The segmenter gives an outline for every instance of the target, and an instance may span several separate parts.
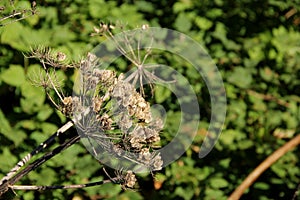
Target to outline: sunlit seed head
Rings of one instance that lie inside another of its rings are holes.
[[[70,95],[69,97],[65,97],[63,100],[63,104],[65,105],[69,105],[72,104],[72,98]]]
[[[101,97],[94,97],[93,100],[93,111],[97,113],[100,112],[103,101]]]
[[[125,179],[125,185],[130,188],[132,188],[135,184],[137,180],[134,173],[132,171],[128,171],[124,179]]]
[[[56,56],[57,60],[60,61],[64,61],[66,58],[66,54],[62,53],[63,52],[58,52]]]
[[[142,26],[142,30],[145,30],[149,28],[149,25],[147,24],[143,24]]]
[[[162,169],[163,161],[159,153],[158,155],[156,155],[153,159],[153,169],[156,170],[161,170]]]

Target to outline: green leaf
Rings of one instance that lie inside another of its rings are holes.
[[[14,23],[12,23],[6,26],[1,36],[1,42],[4,44],[8,44],[16,49],[21,50],[25,50],[27,49],[26,44],[25,44],[21,34],[23,32],[24,28],[22,24],[18,22]]]
[[[26,137],[27,139],[27,135],[24,131],[20,130],[12,130],[12,132],[10,133],[8,138],[14,142],[15,146],[19,146],[24,140]]]
[[[205,196],[204,200],[213,200],[211,199],[217,200],[215,199],[220,200],[225,200],[228,198],[223,194],[225,193],[221,190],[218,190],[210,188],[207,188],[205,191]]]
[[[131,191],[127,190],[126,192],[118,196],[118,200],[141,200],[145,199],[141,196],[141,194],[135,191]]]
[[[2,34],[1,41],[2,43],[7,44],[18,50],[25,51],[29,51],[31,46],[39,44],[41,45],[41,44],[45,45],[50,44],[51,38],[51,31],[44,29],[33,30],[27,26],[22,25],[20,22],[16,22],[10,24],[6,26]]]
[[[21,106],[23,111],[30,114],[39,110],[39,109],[43,104],[46,98],[46,95],[43,89],[34,86],[28,82],[25,82],[21,87],[21,91],[24,98],[21,99]]]
[[[82,149],[79,145],[73,145],[73,146],[66,150],[61,153],[60,154],[60,155],[56,157],[54,161],[56,164],[56,166],[65,166],[66,169],[70,170],[74,169],[74,166],[78,160],[74,158],[78,158],[80,153],[84,152],[83,151],[83,147]],[[92,171],[95,168],[91,168]],[[85,164],[87,164],[86,162]],[[84,162],[84,159],[83,160]]]
[[[225,168],[228,168],[230,165],[231,158],[225,158],[227,159],[223,159],[219,161],[219,165]]]
[[[44,141],[49,137],[44,134],[38,131],[35,131],[31,133],[30,136],[31,139],[35,140],[37,145]]]
[[[287,174],[287,171],[281,166],[279,165],[281,164],[275,164],[271,166],[271,169],[277,176],[281,178],[285,178]]]
[[[230,184],[227,182],[228,181],[222,178],[216,177],[214,179],[213,177],[210,181],[210,185],[214,188],[224,188],[228,186]]]
[[[52,30],[53,32],[53,36],[51,37],[55,38],[55,42],[59,44],[64,44],[75,39],[76,37],[75,33],[71,32],[68,28],[67,26],[57,26],[59,25],[55,26]]]
[[[147,12],[152,12],[156,9],[152,6],[154,5],[150,2],[144,1],[138,1],[134,3],[136,4],[136,5],[140,11]]]
[[[194,192],[192,188],[187,187],[183,188],[182,187],[178,187],[176,188],[174,193],[179,196],[183,198],[184,200],[188,200],[192,199],[192,198],[194,194]]]
[[[9,122],[6,118],[4,114],[0,108],[0,125],[1,123],[0,128],[0,133],[4,134],[10,132],[11,132],[12,129]]]
[[[36,172],[34,171],[31,173],[29,175],[30,180],[35,181],[35,184],[40,185],[52,185],[57,179],[56,173],[53,169],[49,168],[42,168],[40,172]]]
[[[228,82],[229,82],[235,85],[240,88],[246,89],[250,87],[252,80],[252,76],[250,71],[244,68],[240,67],[235,67],[232,73],[231,74],[227,74],[229,75]]]
[[[20,197],[21,195],[23,199],[24,197],[24,200],[30,200],[34,199],[34,195],[35,197],[34,193],[26,191],[24,194],[20,195]]]
[[[181,2],[180,1],[176,2],[173,6],[173,9],[175,13],[178,13],[183,12],[183,11],[192,7],[192,3],[189,1]]]
[[[228,129],[229,130],[225,130],[221,135],[219,139],[220,139],[220,141],[226,145],[231,146],[237,141],[238,141],[243,138],[245,137],[243,133],[238,130]]]
[[[190,20],[187,16],[186,14],[182,13],[180,13],[176,19],[174,25],[174,26],[178,31],[185,32],[189,31],[192,25]]]
[[[195,20],[196,25],[202,30],[207,30],[211,28],[213,24],[213,22],[209,20],[208,19],[203,17],[197,16]]]
[[[19,126],[23,128],[28,130],[32,130],[36,129],[36,124],[34,120],[23,120],[19,122],[16,124],[16,127],[20,127]]]
[[[156,103],[161,103],[163,102],[171,96],[171,91],[167,88],[160,85],[157,85],[155,88],[155,97]]]
[[[254,146],[253,141],[249,140],[243,140],[238,142],[239,149],[244,150],[249,148],[253,146],[253,144]]]
[[[78,173],[78,177],[79,177],[83,179],[87,177],[91,177],[101,166],[102,165],[99,165],[97,160],[90,154],[86,154],[85,156],[79,158],[79,154],[75,156],[78,157],[78,159],[76,163],[74,163],[74,168],[75,168],[81,173]],[[71,151],[75,146],[78,148],[76,145],[73,145],[70,150]],[[78,151],[78,154],[84,152],[84,151],[80,150],[82,151]],[[89,170],[86,170],[87,169]]]
[[[22,131],[11,127],[8,121],[5,117],[1,109],[0,111],[0,125],[1,123],[0,130],[0,134],[2,134],[3,136],[0,135],[0,139],[4,136],[8,139],[15,143],[13,144],[16,146],[18,146],[21,142],[22,144],[23,140],[28,136]]]
[[[109,12],[108,7],[108,3],[107,6],[103,0],[89,0],[89,14],[94,18],[99,18],[101,15],[104,16],[106,15],[107,16]]]
[[[101,185],[99,188],[99,194],[103,195],[104,196],[111,197],[115,197],[121,190],[121,189],[120,185],[112,184],[114,183],[106,183],[108,184]]]
[[[233,85],[229,84],[225,84],[226,93],[226,97],[230,99],[236,99],[237,97],[237,93],[236,89],[237,90]]]
[[[57,131],[58,127],[54,124],[46,122],[42,122],[44,123],[41,123],[41,128],[43,133],[47,135],[51,135]]]
[[[1,171],[7,171],[16,164],[17,160],[17,159],[10,151],[7,147],[3,147],[1,148],[2,152],[0,155],[0,161]]]
[[[262,182],[256,182],[253,186],[254,188],[262,190],[269,190],[270,189],[270,185],[266,183]]]
[[[41,120],[39,121],[44,121],[50,117],[53,112],[53,109],[47,104],[45,105],[43,105],[37,115],[37,119]]]
[[[19,65],[10,65],[9,69],[5,70],[1,75],[1,79],[6,83],[13,86],[21,86],[25,81],[25,76],[24,69]]]

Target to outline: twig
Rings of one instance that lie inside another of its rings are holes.
[[[292,139],[273,153],[266,159],[248,175],[248,177],[241,183],[239,187],[235,189],[235,191],[229,196],[228,200],[237,200],[241,197],[245,190],[251,186],[260,175],[274,163],[281,157],[289,151],[296,147],[296,146],[300,144],[300,134],[298,134]]]
[[[248,94],[264,100],[267,101],[273,101],[277,103],[277,104],[285,107],[289,107],[290,106],[289,102],[285,101],[286,100],[279,99],[276,97],[270,94],[262,94],[257,92],[253,90],[247,90],[247,92]]]
[[[63,189],[77,189],[82,188],[95,186],[104,184],[116,181],[120,180],[119,179],[118,177],[115,177],[111,179],[94,182],[89,183],[85,184],[67,185],[48,186],[40,186],[22,185],[16,185],[10,186],[11,189],[16,190],[46,190]]]
[[[9,14],[8,16],[4,16],[0,18],[0,22],[4,22],[6,20],[20,16],[22,16],[18,19],[16,19],[3,24],[0,24],[0,27],[3,26],[22,20],[31,16],[35,15],[37,11],[36,10],[36,3],[34,0],[31,4],[31,9],[26,9],[19,11],[14,10],[13,13]],[[1,7],[1,11],[3,11],[5,8],[6,7]],[[10,5],[13,6],[13,5],[14,4]],[[26,13],[31,13],[29,14]],[[20,15],[25,15],[23,16]]]
[[[297,200],[295,199],[299,196],[300,190],[300,182],[297,187],[293,196],[292,200]]]

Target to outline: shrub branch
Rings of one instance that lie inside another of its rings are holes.
[[[298,134],[292,139],[277,150],[273,153],[267,158],[257,167],[250,173],[247,177],[235,190],[229,197],[228,200],[238,200],[243,194],[245,190],[251,186],[260,175],[274,163],[281,157],[287,153],[289,151],[290,151],[298,145],[300,144],[300,134]]]

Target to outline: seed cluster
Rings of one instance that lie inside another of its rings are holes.
[[[106,138],[98,144],[104,144],[102,148],[106,148],[116,156],[120,157],[126,153],[130,152],[131,157],[126,156],[121,158],[131,160],[144,166],[152,171],[162,169],[163,161],[159,153],[154,150],[154,147],[159,145],[160,139],[159,134],[163,127],[162,119],[154,119],[151,112],[150,105],[141,94],[137,92],[133,85],[124,80],[124,77],[121,73],[118,77],[115,72],[111,70],[101,69],[97,68],[98,63],[95,55],[88,54],[87,59],[82,61],[80,66],[81,76],[81,90],[79,96],[65,97],[63,104],[63,113],[72,113],[75,118],[79,114],[81,118],[77,125],[82,127],[83,130],[97,129],[102,135],[96,139]],[[134,185],[136,178],[128,173],[126,185],[130,187]],[[94,130],[93,137],[96,134]]]
[[[125,181],[125,186],[128,187],[132,188],[135,184],[137,180],[134,173],[132,171],[128,171],[124,179]]]

